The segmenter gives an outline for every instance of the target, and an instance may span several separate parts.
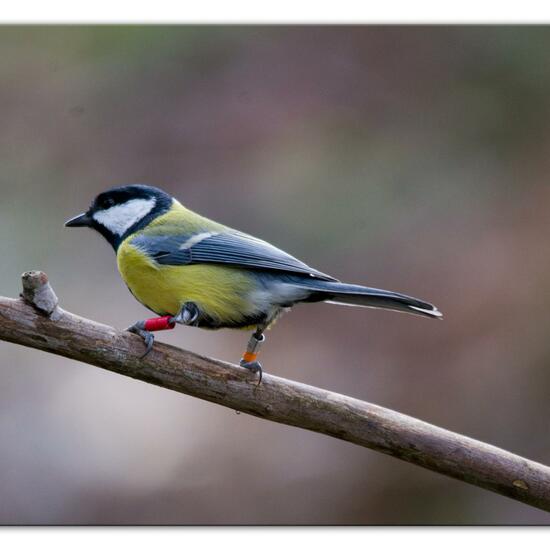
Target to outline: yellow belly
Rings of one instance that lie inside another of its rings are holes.
[[[148,308],[160,315],[176,315],[184,303],[190,301],[196,303],[199,309],[221,326],[237,324],[254,315],[254,306],[248,298],[254,286],[253,276],[244,271],[231,267],[203,264],[183,266],[171,266],[159,265],[150,260],[144,253],[126,242],[119,247],[117,254],[118,268],[123,279],[135,297]]]

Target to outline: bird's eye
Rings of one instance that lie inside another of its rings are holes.
[[[104,209],[107,209],[115,205],[115,202],[113,198],[107,198],[103,200],[103,205],[102,205]]]

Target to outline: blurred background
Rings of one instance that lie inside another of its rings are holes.
[[[149,315],[120,281],[111,247],[90,230],[65,230],[63,221],[85,209],[98,192],[119,184],[148,183],[162,187],[194,210],[269,241],[342,280],[404,292],[434,302],[446,315],[442,323],[395,313],[316,304],[297,307],[270,331],[262,362],[268,372],[376,403],[550,464],[550,184],[550,27],[288,27],[186,26],[0,27],[0,165],[0,295],[18,296],[22,271],[40,268],[48,273],[64,309],[121,328]],[[0,524],[73,524],[497,524],[550,523],[544,512],[342,441],[261,420],[66,359],[0,342]],[[249,336],[237,331],[208,332],[184,327],[158,336],[161,340],[228,361],[237,361]]]

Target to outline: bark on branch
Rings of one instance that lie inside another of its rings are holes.
[[[445,430],[408,416],[356,399],[267,374],[258,387],[256,377],[241,367],[202,356],[161,343],[155,343],[153,350],[145,359],[139,359],[143,352],[143,341],[137,336],[75,315],[61,309],[45,274],[41,272],[28,272],[23,275],[23,293],[20,299],[0,298],[0,339],[64,356],[269,420],[318,432],[372,449],[545,510],[550,512],[550,468],[485,443]]]

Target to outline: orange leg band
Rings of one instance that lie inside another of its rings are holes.
[[[257,359],[258,355],[257,353],[253,353],[246,351],[243,355],[242,360],[246,362],[253,362]]]

